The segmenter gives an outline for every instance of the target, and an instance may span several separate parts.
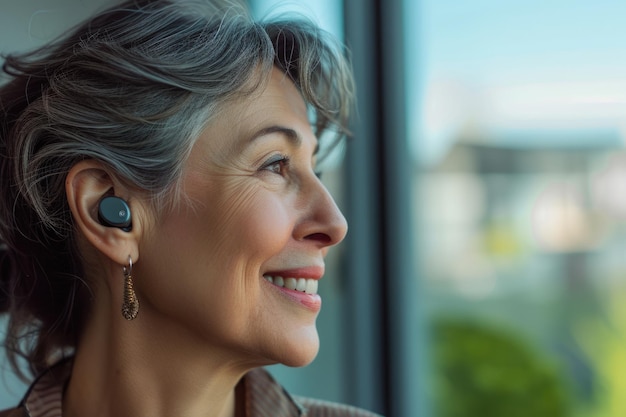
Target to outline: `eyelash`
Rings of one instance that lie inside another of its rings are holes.
[[[262,168],[264,170],[269,171],[276,174],[284,176],[286,175],[285,171],[290,167],[291,160],[288,155],[277,155],[269,160]],[[314,174],[315,174],[318,179],[321,179],[322,175],[323,174],[321,170],[315,170]],[[280,168],[278,172],[272,168],[277,166]]]
[[[279,175],[285,175],[285,170],[289,167],[290,163],[290,157],[286,155],[276,155],[269,160],[262,168],[263,169]],[[277,171],[272,167],[279,167],[279,171]]]

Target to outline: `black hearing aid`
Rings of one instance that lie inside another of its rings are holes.
[[[98,218],[101,224],[110,227],[117,227],[127,232],[132,229],[130,208],[127,203],[121,198],[114,196],[106,196],[99,201],[98,212]]]

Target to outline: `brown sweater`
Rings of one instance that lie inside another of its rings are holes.
[[[259,368],[248,373],[244,378],[246,394],[246,417],[381,417],[373,413],[349,406],[306,398],[290,396],[272,377],[266,370]],[[62,417],[62,403],[63,388],[71,370],[71,361],[65,364],[54,368],[40,377],[33,383],[18,407],[0,412],[0,417]]]

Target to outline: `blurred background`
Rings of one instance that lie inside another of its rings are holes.
[[[626,54],[622,45],[626,37],[626,2],[618,0],[589,1],[577,0],[308,0],[292,1],[248,0],[256,17],[296,11],[309,17],[343,41],[351,51],[358,91],[352,139],[326,162],[325,180],[350,222],[348,238],[331,257],[321,291],[325,303],[318,323],[323,346],[314,364],[302,370],[273,366],[272,371],[293,392],[350,403],[393,416],[439,417],[622,417],[626,415],[626,168]],[[0,0],[0,53],[30,49],[45,42],[94,11],[115,2],[104,0]],[[1,364],[0,407],[16,404],[26,388]]]

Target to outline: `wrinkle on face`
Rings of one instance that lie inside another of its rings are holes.
[[[142,288],[153,309],[205,338],[212,345],[227,347],[221,352],[240,352],[239,360],[253,352],[260,359],[257,365],[279,362],[299,365],[312,360],[317,349],[316,313],[303,308],[264,280],[264,273],[323,264],[326,249],[319,240],[303,239],[304,231],[324,232],[323,216],[331,218],[336,207],[313,172],[317,140],[308,122],[306,107],[296,87],[281,74],[274,73],[262,94],[250,99],[228,103],[200,135],[185,165],[182,180],[182,189],[188,201],[181,202],[179,211],[163,216],[153,233],[146,237],[147,285]],[[275,157],[285,154],[291,161],[285,173],[266,169]],[[253,139],[256,132],[281,127],[297,132],[298,140],[279,130]]]

